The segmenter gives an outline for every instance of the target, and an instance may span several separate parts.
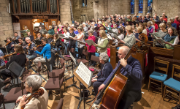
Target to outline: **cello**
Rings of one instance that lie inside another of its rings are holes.
[[[119,65],[115,72],[116,72],[110,79],[105,86],[105,88],[98,92],[97,96],[95,97],[97,98],[101,98],[102,94],[103,95],[102,99],[100,101],[100,108],[98,109],[117,109],[118,107],[118,105],[123,95],[128,78],[123,75],[120,73],[119,73],[122,67],[122,66],[120,63]],[[136,51],[138,49],[136,44],[134,44],[134,45],[129,51],[125,58],[127,60],[131,54],[131,53]],[[89,108],[91,109],[91,107]]]

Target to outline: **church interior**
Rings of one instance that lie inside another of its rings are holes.
[[[180,35],[180,0],[0,0],[0,109],[180,109],[180,43],[179,39]]]

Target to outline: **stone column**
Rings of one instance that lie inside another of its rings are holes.
[[[60,21],[63,23],[67,23],[72,24],[71,16],[70,7],[70,0],[60,0],[60,19],[61,17]]]
[[[147,10],[148,0],[143,0],[143,15],[146,15],[147,14]]]
[[[94,16],[94,19],[96,22],[99,17],[99,7],[98,9],[99,5],[99,0],[94,0],[93,3]]]
[[[131,0],[125,0],[123,3],[124,7],[125,8],[121,10],[123,10],[123,14],[127,14],[125,15],[130,14],[131,14],[131,10],[130,7],[131,9],[130,2],[131,4]]]
[[[134,8],[134,14],[139,13],[139,0],[135,0],[134,3],[135,3]]]
[[[0,44],[4,44],[3,45],[5,44],[4,40],[8,37],[12,37],[13,35],[13,29],[12,22],[11,13],[10,15],[7,11],[7,7],[9,4],[9,0],[0,0]]]

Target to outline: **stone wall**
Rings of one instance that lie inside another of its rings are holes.
[[[60,19],[61,17],[60,21],[61,19],[61,23],[67,23],[71,24],[72,22],[71,18],[70,5],[70,0],[59,0],[60,6]]]
[[[169,18],[172,17],[174,17],[178,15],[179,17],[180,15],[180,0],[153,0],[153,14],[156,13],[157,13],[158,16],[160,16],[163,14],[161,13],[166,13],[167,16],[169,16]]]
[[[93,1],[94,0],[87,0],[87,7],[82,7],[82,0],[73,0],[73,10],[74,20],[79,21],[77,22],[82,22],[83,21],[83,17],[82,19],[81,15],[85,15],[85,19],[88,20],[92,19],[93,18],[94,18]]]
[[[73,0],[73,7],[74,19],[78,21],[80,21],[81,17],[82,14],[87,16],[89,20],[90,19],[95,18],[95,19],[100,18],[103,16],[108,15],[115,14],[119,14],[123,15],[121,14],[131,14],[130,9],[130,1],[132,0],[87,0],[88,2],[87,7],[82,7],[82,0]],[[180,17],[180,0],[153,0],[153,10],[152,14],[157,13],[158,16],[161,16],[164,11],[167,15],[167,16],[174,17],[177,15]],[[134,12],[137,13],[139,14],[137,15],[146,15],[147,13],[147,8],[148,0],[143,0],[143,13],[138,13],[139,11],[139,0],[135,0],[135,8]]]
[[[4,40],[8,37],[12,37],[13,35],[13,31],[12,22],[11,13],[10,15],[7,11],[7,7],[9,4],[9,0],[0,0],[0,44],[5,44]]]

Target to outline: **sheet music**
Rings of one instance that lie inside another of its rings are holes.
[[[76,59],[74,58],[70,51],[69,50],[69,54],[72,60],[74,61],[75,65],[77,65]]]
[[[153,34],[155,38],[161,44],[163,45],[165,42],[161,37],[158,36],[156,36],[156,34]],[[158,33],[157,33],[158,34]]]
[[[112,41],[112,37],[108,34],[107,35],[108,39],[111,39]]]
[[[61,38],[62,38],[66,37],[62,34],[59,34],[60,39]]]
[[[94,45],[94,41],[92,40],[87,40],[85,41],[89,46]]]
[[[70,36],[68,37],[73,39],[75,37]]]
[[[76,75],[77,73],[79,77],[89,86],[91,85],[92,73],[81,61],[76,71]]]

